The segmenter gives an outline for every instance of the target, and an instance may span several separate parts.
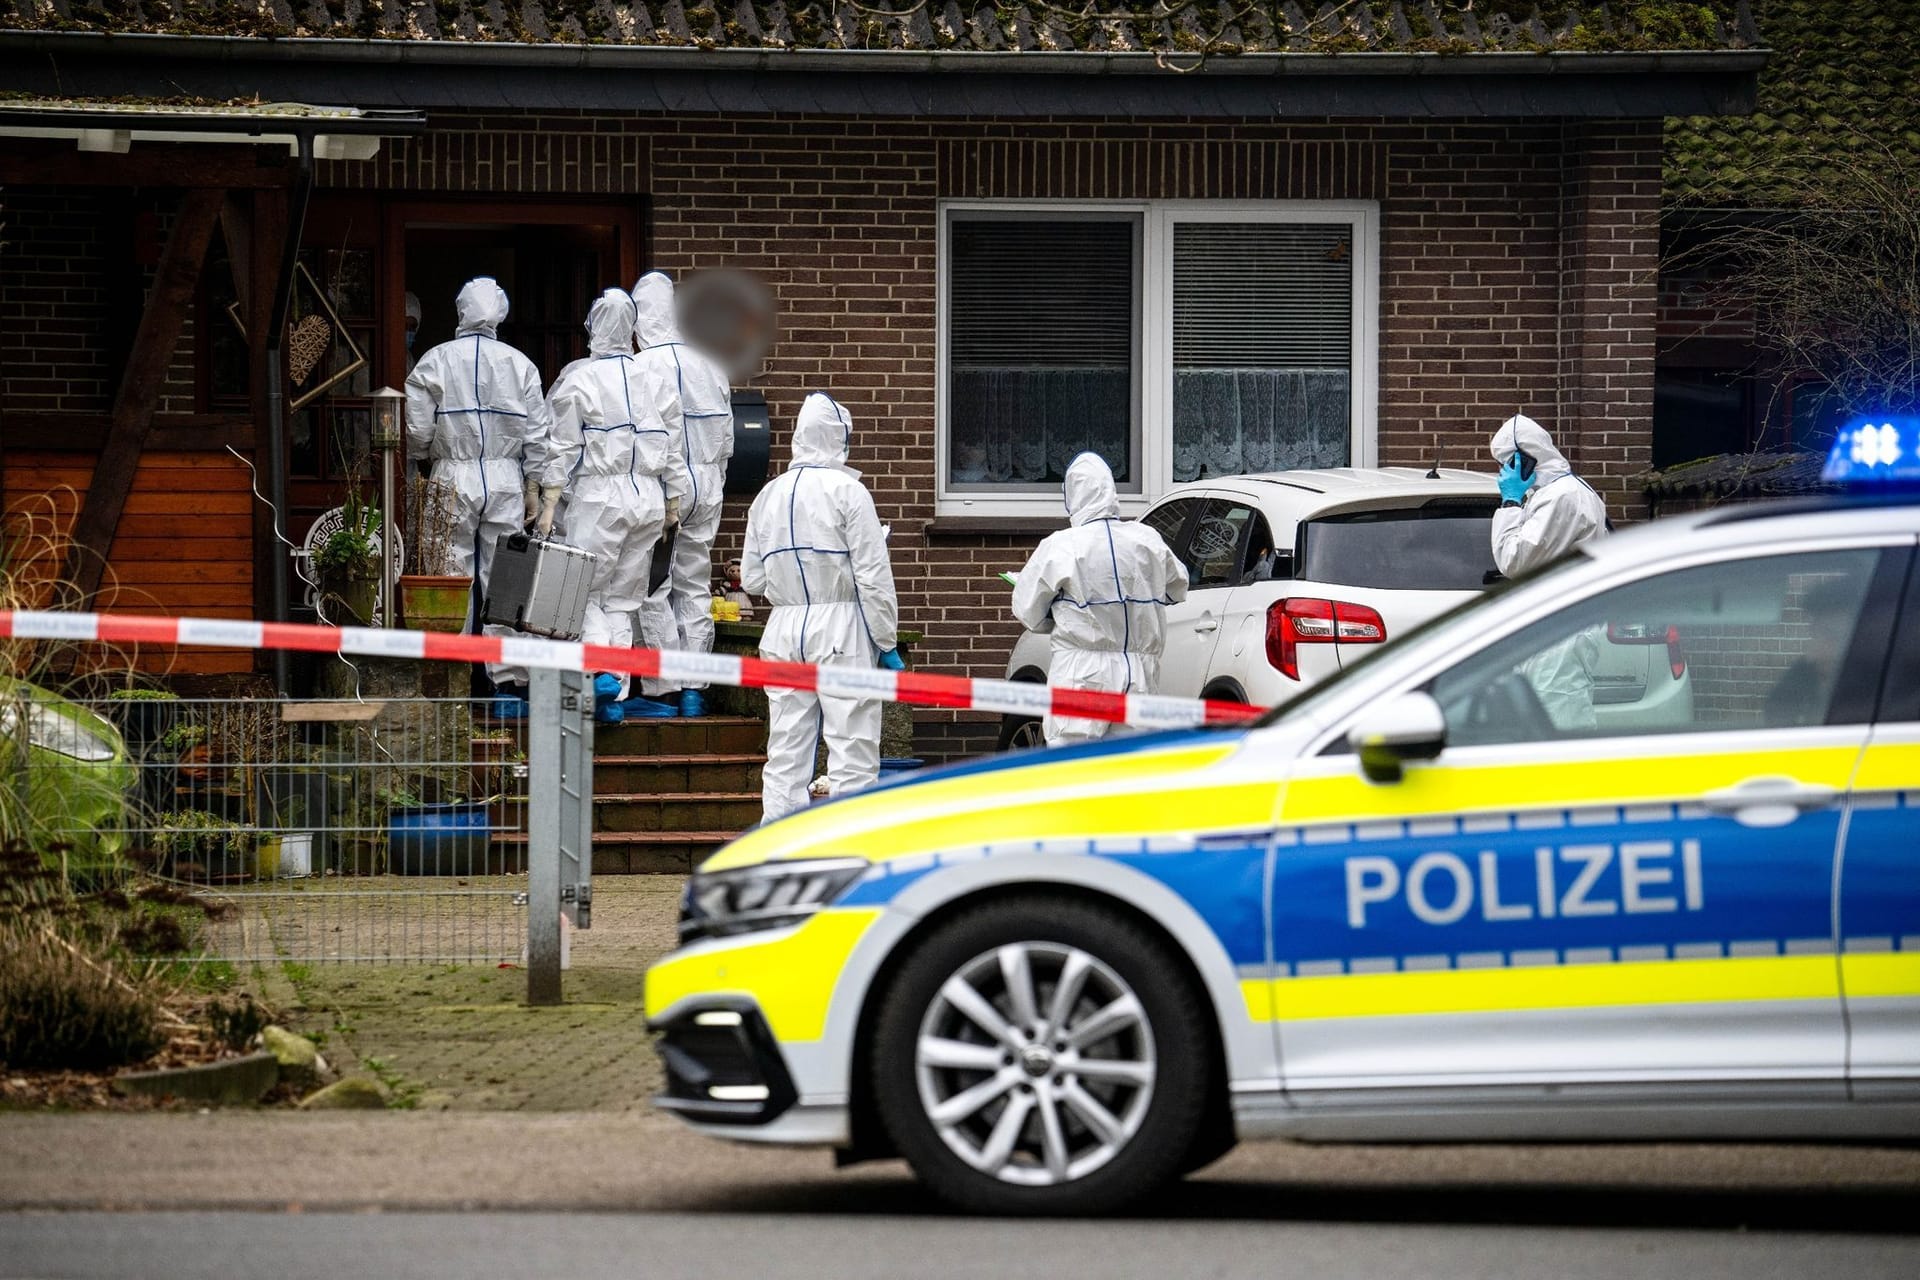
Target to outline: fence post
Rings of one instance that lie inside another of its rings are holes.
[[[591,703],[586,693],[582,673],[535,667],[529,674],[528,777],[528,845],[529,867],[527,937],[529,1005],[554,1005],[562,1002],[561,955],[562,942],[563,858],[582,861],[590,868],[590,850],[579,847],[581,834],[588,829],[581,807],[591,802]],[[579,882],[566,895],[578,909]]]

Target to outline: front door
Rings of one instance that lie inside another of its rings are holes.
[[[1401,783],[1367,783],[1349,752],[1308,760],[1287,788],[1272,888],[1274,1003],[1288,1088],[1666,1085],[1842,1094],[1846,1036],[1837,982],[1832,888],[1846,792],[1866,740],[1871,700],[1857,695],[1879,677],[1853,666],[1848,645],[1884,570],[1877,548],[1763,556],[1672,571],[1597,591],[1484,645],[1424,685],[1445,712],[1449,745],[1433,764],[1412,766]],[[1594,651],[1610,626],[1676,628],[1693,676],[1694,698],[1673,704],[1668,723],[1623,727],[1593,715]]]
[[[1249,523],[1257,516],[1247,505],[1218,497],[1205,497],[1187,532],[1184,546],[1174,550],[1188,570],[1189,589],[1185,600],[1167,607],[1165,623],[1166,632],[1159,693],[1196,698],[1205,689],[1210,663],[1226,620],[1229,596],[1239,581]]]

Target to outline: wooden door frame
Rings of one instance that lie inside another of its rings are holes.
[[[379,282],[383,340],[383,369],[404,370],[406,228],[411,223],[507,223],[523,225],[601,225],[615,227],[620,274],[615,283],[622,287],[639,278],[641,261],[640,238],[644,226],[641,202],[637,197],[622,201],[590,197],[566,199],[489,196],[456,200],[434,199],[390,199],[386,205]]]

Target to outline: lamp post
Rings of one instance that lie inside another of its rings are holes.
[[[381,473],[381,535],[380,568],[382,625],[390,627],[397,625],[397,587],[393,567],[393,550],[395,545],[394,492],[394,454],[401,449],[405,394],[384,385],[372,394],[373,409],[370,446],[380,459]]]

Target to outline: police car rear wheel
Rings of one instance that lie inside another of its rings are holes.
[[[1037,900],[995,903],[953,920],[910,957],[879,1016],[873,1080],[879,1111],[893,1140],[931,1189],[949,1201],[976,1211],[1086,1213],[1117,1208],[1175,1176],[1201,1125],[1208,1077],[1203,1047],[1212,1043],[1178,963],[1156,939],[1116,912],[1072,900]]]

